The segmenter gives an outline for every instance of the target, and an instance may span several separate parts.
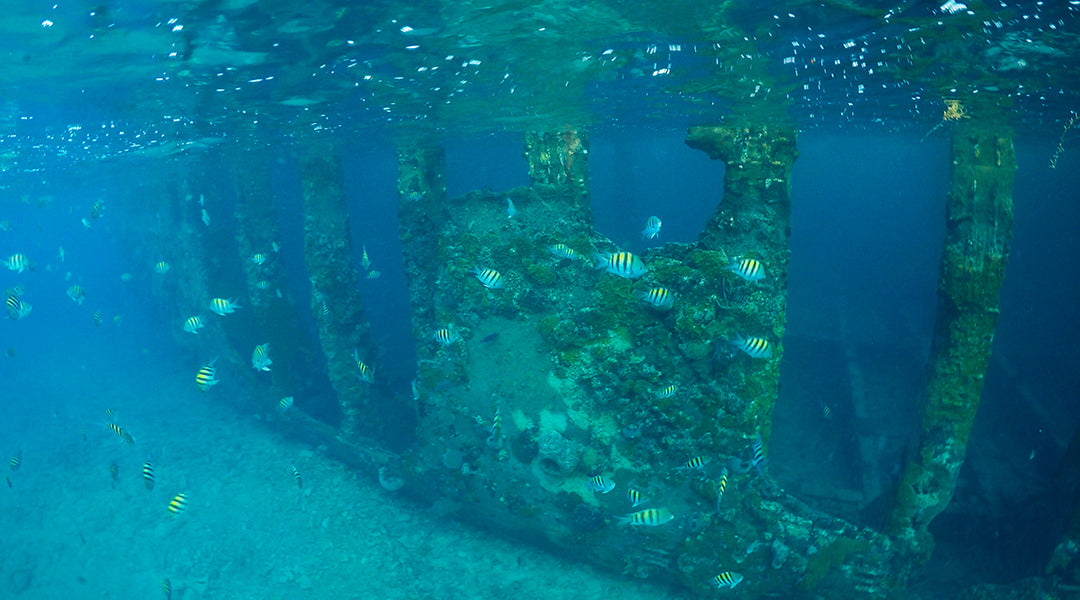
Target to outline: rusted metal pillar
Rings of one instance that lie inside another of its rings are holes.
[[[998,314],[998,298],[1009,251],[1012,217],[1012,189],[1016,164],[1011,131],[1003,126],[988,125],[967,119],[955,122],[952,133],[952,180],[947,202],[946,242],[941,261],[938,309],[922,414],[922,429],[917,456],[906,465],[890,521],[890,532],[904,542],[916,557],[927,558],[933,550],[933,540],[926,527],[943,511],[952,498],[978,406]]]
[[[343,416],[341,434],[345,440],[377,431],[378,423],[371,413],[372,386],[379,376],[375,348],[358,291],[358,277],[349,239],[348,217],[343,189],[343,175],[340,159],[331,147],[310,147],[301,159],[301,173],[304,219],[305,259],[311,284],[311,304],[327,365],[328,376],[337,396]]]

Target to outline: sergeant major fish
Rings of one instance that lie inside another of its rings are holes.
[[[231,299],[213,298],[209,304],[209,309],[216,314],[222,316],[233,313],[236,309],[243,308]]]
[[[658,216],[650,216],[646,221],[645,227],[642,232],[642,239],[654,239],[658,237],[662,224],[662,222]]]
[[[195,380],[197,387],[204,392],[208,390],[220,381],[215,377],[216,371],[214,365],[217,359],[215,358],[199,369],[196,375]]]
[[[666,288],[660,287],[656,287],[644,292],[640,293],[638,297],[647,304],[658,310],[668,310],[673,306],[675,299],[674,294]]]
[[[270,366],[272,362],[269,355],[270,345],[269,343],[265,343],[256,346],[253,351],[252,360],[252,365],[254,369],[261,371],[270,371]]]
[[[748,355],[753,358],[770,358],[772,355],[771,344],[766,338],[753,336],[745,338],[739,334],[736,339],[731,342],[734,346]]]
[[[718,588],[733,588],[743,581],[744,577],[738,573],[729,571],[725,571],[717,575],[713,578],[714,582]]]
[[[475,275],[482,285],[489,289],[498,289],[503,287],[503,276],[497,271],[490,268],[482,268],[476,265],[470,272]]]
[[[766,275],[765,270],[761,262],[755,259],[743,258],[737,258],[726,268],[748,282],[754,282],[764,279]]]
[[[643,526],[658,526],[669,522],[676,517],[666,508],[649,508],[622,516],[615,517],[619,525]]]
[[[605,271],[621,277],[633,279],[642,276],[647,272],[647,268],[640,258],[628,252],[616,252],[612,253],[598,253],[594,255],[596,269]]]
[[[606,478],[602,475],[598,474],[589,479],[587,486],[591,491],[598,493],[605,494],[613,490],[616,486],[616,483]]]
[[[204,325],[200,317],[196,315],[185,320],[183,327],[183,331],[198,335],[200,329],[204,327]]]

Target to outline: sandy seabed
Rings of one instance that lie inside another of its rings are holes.
[[[361,599],[602,598],[672,600],[683,597],[670,590],[619,577],[444,519],[380,487],[378,483],[325,457],[317,449],[282,437],[264,420],[237,412],[223,385],[201,394],[192,383],[198,365],[155,356],[153,352],[77,352],[58,343],[31,356],[4,357],[5,393],[0,400],[0,418],[6,425],[0,446],[11,487],[0,483],[0,597],[22,600],[70,598],[164,598],[163,580],[170,579],[173,600],[236,599]],[[108,407],[137,443],[127,446],[106,425]],[[187,494],[187,510],[175,517],[168,512],[169,501],[178,493]],[[153,490],[145,486],[141,466],[149,458],[156,474]],[[7,456],[22,451],[21,468],[10,471]],[[304,486],[298,488],[290,464],[301,472]],[[239,367],[225,365],[218,376]]]

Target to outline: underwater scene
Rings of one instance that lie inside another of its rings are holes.
[[[693,0],[425,0],[60,0],[5,3],[0,40],[0,349],[0,599],[115,598],[165,599],[764,599],[1063,600],[1080,597],[1080,31],[1080,0]]]

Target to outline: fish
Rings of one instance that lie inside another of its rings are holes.
[[[415,402],[419,402],[420,398],[420,393],[417,380],[413,379],[411,382],[411,388],[412,400]]]
[[[501,416],[501,409],[498,407],[496,407],[493,417],[491,425],[489,429],[489,433],[494,436],[498,433],[501,428],[502,419]]]
[[[103,324],[103,321],[100,309],[96,309],[92,315],[92,319],[95,326],[99,326]]]
[[[220,381],[215,376],[216,371],[214,364],[217,360],[216,358],[211,361],[199,369],[196,375],[195,380],[197,386],[201,391],[206,392]]]
[[[14,472],[19,470],[21,466],[22,458],[22,452],[23,451],[19,450],[10,458],[9,462],[9,466],[10,470]]]
[[[654,397],[657,399],[665,399],[673,397],[678,391],[678,386],[675,384],[671,384],[660,390],[654,393]]]
[[[201,219],[205,226],[209,227],[210,223],[210,215],[204,207],[201,211]]]
[[[368,383],[374,383],[373,370],[369,366],[359,359],[358,351],[354,349],[353,358],[356,362],[357,367],[361,381]]]
[[[76,284],[69,287],[67,291],[68,297],[77,304],[81,305],[85,299],[85,290],[81,285]]]
[[[761,262],[755,259],[743,258],[737,258],[726,268],[748,282],[754,282],[764,279],[766,275],[765,270]]]
[[[29,262],[25,255],[19,253],[15,253],[9,257],[5,263],[8,269],[17,273],[22,273],[31,267],[29,267]]]
[[[719,513],[719,508],[727,486],[728,480],[728,470],[726,466],[721,469],[720,476],[716,484],[717,500],[717,510]]]
[[[187,508],[187,503],[188,501],[186,493],[179,493],[168,503],[168,511],[174,519],[175,518],[182,514]]]
[[[12,229],[11,223],[7,220],[0,220],[0,231],[6,232],[10,232]]]
[[[166,274],[171,270],[171,266],[167,261],[161,260],[154,264],[153,270],[157,274]]]
[[[254,284],[256,289],[263,290],[267,290],[270,286],[270,282],[267,280],[259,280]]]
[[[378,270],[372,270],[367,273],[366,279],[370,280],[374,280],[379,278],[381,276],[381,272]]]
[[[133,276],[129,273],[127,273],[126,272],[121,274],[119,278],[121,281],[126,283],[131,281]]]
[[[163,580],[162,585],[162,589],[165,600],[172,600],[172,587],[170,579],[166,577]]]
[[[635,508],[639,506],[642,502],[642,498],[640,492],[636,489],[632,488],[628,488],[627,493],[627,498],[631,504],[631,508]]]
[[[744,338],[743,336],[737,334],[737,338],[731,342],[734,346],[748,355],[753,358],[770,358],[772,354],[771,344],[766,338],[754,336]]]
[[[507,207],[506,211],[508,220],[511,219],[516,215],[517,211],[511,198],[507,196]]]
[[[645,226],[642,232],[642,239],[656,239],[659,235],[662,223],[658,216],[650,216],[646,221]]]
[[[251,262],[259,266],[263,265],[267,261],[267,256],[263,253],[254,253],[250,258]]]
[[[547,247],[548,253],[557,258],[573,260],[577,259],[579,255],[576,251],[565,244],[557,243],[558,244],[551,245]]]
[[[30,314],[32,307],[29,303],[23,302],[19,296],[9,292],[6,302],[7,313],[9,318],[13,320],[18,320],[23,318]]]
[[[91,219],[96,219],[100,218],[103,214],[104,210],[104,204],[103,200],[98,199],[91,205],[90,214]]]
[[[155,477],[152,464],[148,458],[142,466],[142,473],[145,486],[148,490],[152,490],[155,485]]]
[[[209,302],[209,309],[216,314],[222,316],[233,313],[236,309],[243,308],[232,299],[214,298]]]
[[[8,487],[11,488],[13,487],[12,481],[11,481],[10,477],[6,476],[4,477],[5,481]]]
[[[829,420],[832,418],[832,411],[831,407],[827,404],[822,403],[822,414],[824,419]]]
[[[759,432],[752,443],[751,448],[752,455],[751,460],[751,465],[761,474],[764,467],[767,461],[767,457],[764,448],[764,443],[761,436]]]
[[[370,270],[371,263],[366,248],[366,242],[362,247],[362,252],[361,263],[362,267],[366,270]]]
[[[595,268],[604,270],[609,273],[622,277],[631,279],[639,277],[643,275],[647,272],[647,268],[640,258],[628,252],[615,252],[613,253],[597,253],[593,256],[596,262]]]
[[[110,475],[115,488],[115,484],[119,482],[119,466],[115,461],[110,463],[109,468]]]
[[[269,355],[270,343],[265,343],[256,346],[253,351],[252,360],[252,364],[253,368],[259,371],[270,371],[270,366],[272,362]]]
[[[675,518],[673,514],[666,508],[649,508],[622,516],[617,516],[616,519],[619,525],[644,526],[658,526],[669,522]]]
[[[58,262],[64,263],[66,255],[63,246],[58,246],[57,258]]]
[[[640,293],[638,297],[647,304],[659,310],[667,310],[671,308],[675,300],[675,296],[671,291],[666,288],[660,287],[656,287],[644,292]]]
[[[294,402],[293,396],[286,396],[281,399],[278,403],[279,410],[283,413],[287,411],[293,406]]]
[[[499,332],[494,332],[485,336],[481,339],[481,343],[489,343],[494,341],[499,338]]]
[[[450,328],[441,328],[436,331],[433,336],[436,342],[445,346],[448,346],[460,340],[460,336]]]
[[[700,456],[695,456],[689,460],[683,465],[682,469],[691,470],[699,470],[703,468],[708,461],[708,459],[704,457]]]
[[[200,329],[204,327],[204,324],[200,316],[196,315],[185,320],[183,326],[183,331],[198,335]]]
[[[599,473],[588,480],[587,487],[592,491],[598,493],[605,494],[613,490],[616,486],[615,482],[611,481]]]
[[[115,433],[125,445],[133,445],[135,442],[134,438],[124,429],[114,422],[110,422],[105,425]]]
[[[498,289],[503,287],[503,276],[497,271],[490,268],[483,268],[476,266],[469,272],[475,275],[482,285],[489,289]]]
[[[297,484],[298,488],[302,488],[303,486],[302,476],[298,469],[294,465],[290,464],[290,468],[293,476]]]
[[[714,581],[718,588],[733,588],[743,581],[744,577],[738,573],[729,571],[725,571],[715,576]]]

